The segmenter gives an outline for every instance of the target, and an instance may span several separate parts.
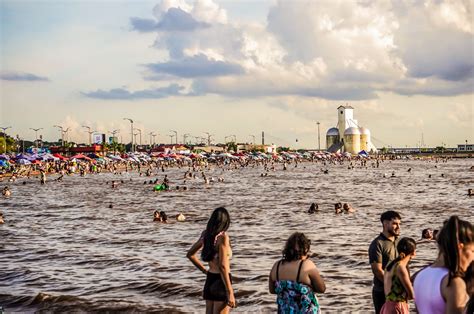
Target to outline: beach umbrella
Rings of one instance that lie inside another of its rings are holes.
[[[0,160],[8,160],[11,158],[5,154],[0,154]]]
[[[17,159],[16,163],[22,165],[29,165],[32,163],[29,160],[25,159]]]

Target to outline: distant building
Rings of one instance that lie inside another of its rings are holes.
[[[371,134],[369,129],[359,126],[357,120],[354,119],[353,112],[354,108],[350,106],[340,106],[337,108],[338,112],[338,121],[337,126],[329,129],[326,134],[327,150],[330,152],[335,152],[342,151],[357,154],[363,150],[368,152],[371,151],[376,152],[377,150],[371,141]]]
[[[474,144],[469,144],[465,143],[467,144],[458,144],[457,147],[458,152],[474,152]]]
[[[238,144],[237,147],[237,152],[256,151],[262,151],[266,153],[276,153],[276,145],[272,144],[272,145],[244,144]]]

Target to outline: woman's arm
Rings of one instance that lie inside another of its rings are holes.
[[[449,286],[445,286],[444,281],[448,282],[447,281],[447,277],[443,279],[442,290],[442,294],[444,298],[445,296],[446,302],[446,313],[453,314],[459,314],[463,313],[464,308],[468,300],[468,296],[466,290],[466,285],[464,280],[460,277],[452,278],[451,282]]]
[[[229,260],[230,242],[229,236],[225,232],[224,236],[218,238],[217,244],[219,255],[219,268],[222,279],[225,285],[226,291],[227,296],[228,306],[235,307],[235,299],[231,281],[230,278],[230,264]]]
[[[207,274],[207,271],[203,264],[200,262],[196,256],[196,253],[202,248],[203,244],[201,238],[196,242],[194,243],[187,253],[187,258],[200,270],[205,274]]]
[[[268,280],[269,287],[269,291],[271,294],[275,294],[276,293],[275,291],[276,273],[276,269],[275,269],[278,262],[274,264],[271,271],[269,275],[269,282]]]
[[[406,266],[402,265],[399,264],[399,265],[396,270],[396,274],[397,276],[400,280],[407,293],[407,300],[411,300],[414,299],[414,289],[407,269]]]
[[[319,271],[316,266],[312,261],[310,261],[313,265],[313,267],[309,270],[308,274],[311,281],[312,289],[313,287],[314,292],[320,293],[324,293],[326,290],[326,286],[324,281],[319,272]]]

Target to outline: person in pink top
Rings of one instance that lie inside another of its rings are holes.
[[[474,230],[473,226],[470,222],[460,219],[456,216],[452,216],[445,222],[437,238],[439,252],[438,257],[433,264],[425,268],[415,275],[414,283],[415,301],[417,309],[420,314],[463,314],[468,298],[466,283],[464,279],[465,273],[469,266],[474,260]]]

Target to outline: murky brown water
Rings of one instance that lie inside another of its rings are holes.
[[[318,296],[324,311],[369,311],[373,309],[370,294],[372,277],[368,263],[367,249],[370,242],[380,231],[379,215],[383,210],[394,209],[402,213],[402,235],[419,238],[424,227],[439,228],[443,220],[455,213],[471,221],[474,214],[474,197],[467,197],[467,188],[474,188],[474,172],[468,170],[474,160],[463,159],[440,163],[421,161],[384,162],[378,170],[373,168],[348,170],[346,166],[329,166],[329,174],[322,174],[320,164],[304,163],[287,171],[271,172],[268,177],[260,177],[261,168],[250,168],[229,172],[214,170],[211,176],[223,176],[226,181],[205,186],[201,180],[188,181],[189,191],[156,193],[136,173],[123,175],[124,184],[112,190],[104,183],[118,177],[111,174],[66,177],[63,183],[49,182],[44,186],[39,186],[39,179],[31,179],[26,185],[22,185],[23,178],[10,185],[13,193],[10,199],[0,199],[0,209],[5,215],[6,224],[0,226],[0,304],[8,311],[93,311],[204,312],[201,292],[205,278],[185,257],[187,249],[198,238],[214,208],[224,206],[230,210],[232,220],[230,233],[234,255],[231,264],[238,305],[236,311],[271,312],[276,310],[275,296],[268,293],[267,278],[270,268],[279,257],[286,238],[294,231],[304,231],[312,241],[312,251],[320,254],[315,260],[327,285],[327,293]],[[436,246],[432,243],[420,244],[412,267],[413,271],[435,258]],[[159,224],[151,222],[154,209],[163,209],[171,216],[183,211],[188,219],[185,223]],[[351,202],[358,212],[350,215],[333,215],[333,202]],[[171,169],[166,172],[173,183],[182,183],[183,169]],[[313,215],[306,213],[311,202],[318,202],[323,212]],[[398,176],[394,178],[383,178],[384,173],[390,174],[393,169]],[[164,178],[160,172],[152,178]],[[8,183],[0,182],[0,189]]]

